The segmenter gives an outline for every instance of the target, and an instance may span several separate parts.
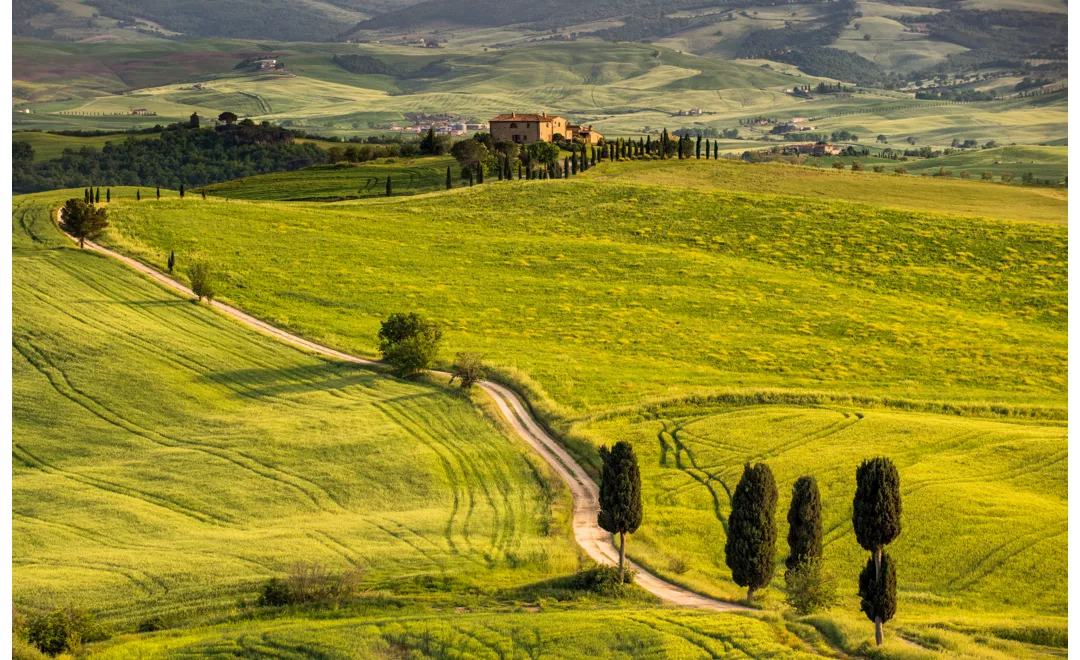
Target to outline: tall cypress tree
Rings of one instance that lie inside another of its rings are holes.
[[[159,199],[160,199],[161,195],[160,190],[160,186],[157,186],[156,191],[156,198]]]
[[[667,145],[669,141],[668,133],[666,127],[662,130],[661,138],[661,142],[660,146],[661,154],[661,159],[666,159],[667,149]]]
[[[477,179],[477,184],[483,184],[484,169],[482,163],[477,163],[476,167]]]
[[[563,170],[563,178],[568,179],[570,175],[570,157],[564,157]]]
[[[866,590],[864,594],[864,580],[860,576],[860,595],[863,599],[863,610],[875,624],[875,637],[878,645],[883,643],[883,624],[895,615],[895,568],[890,561],[888,568],[884,564],[884,547],[900,535],[902,528],[901,522],[902,508],[899,475],[894,463],[888,458],[879,457],[862,462],[856,473],[857,487],[853,502],[853,525],[857,539],[862,547],[873,554],[867,567],[873,566],[874,574],[865,581]],[[882,572],[892,571],[890,576]]]
[[[136,193],[136,197],[137,201],[141,201],[141,190],[139,189],[137,189]]]
[[[497,160],[497,180],[502,182],[504,170],[502,157],[500,155]]]
[[[168,273],[172,273],[175,265],[175,253],[171,249],[167,262]]]
[[[632,445],[625,441],[619,441],[609,450],[605,445],[600,448],[602,467],[599,500],[600,508],[597,521],[599,526],[610,533],[619,535],[619,557],[620,583],[624,582],[625,546],[625,535],[634,533],[640,525],[643,513],[639,467]]]
[[[448,166],[446,172],[446,182],[445,180],[446,189],[448,190],[452,189],[452,181],[451,168],[452,167]]]
[[[182,198],[184,197],[185,189],[185,187],[183,183],[181,183],[179,189],[179,197]]]
[[[768,585],[774,574],[777,533],[775,517],[778,495],[775,480],[769,467],[762,462],[752,466],[748,463],[732,497],[728,528],[728,538],[725,546],[726,562],[732,573],[732,578],[738,585],[747,587],[747,601],[751,600],[755,591]]]
[[[385,189],[385,196],[390,197],[392,194],[392,181],[390,176],[388,175],[386,180]]]
[[[787,569],[791,570],[808,561],[819,559],[822,555],[822,543],[823,531],[820,493],[815,479],[811,476],[801,476],[793,485],[791,502],[787,517],[789,525],[788,542],[790,553],[785,562]]]
[[[111,188],[107,188],[106,195],[106,203],[111,202]]]
[[[651,135],[646,137],[645,146],[645,153],[651,155],[652,147]]]
[[[203,200],[205,200],[207,195],[206,196],[206,191],[204,187],[202,190],[201,188],[201,196]]]
[[[518,180],[522,179],[523,170],[523,166],[521,161],[519,159],[518,166]]]
[[[473,168],[469,167],[467,168],[466,168],[468,172],[468,177],[469,185],[471,188],[474,184],[474,172]]]
[[[95,203],[100,203],[100,188],[99,186],[96,190],[95,195]]]
[[[696,139],[696,158],[699,159],[701,158],[701,154],[702,138],[701,134],[699,133]]]

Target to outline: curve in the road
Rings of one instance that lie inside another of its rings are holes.
[[[570,488],[573,501],[573,530],[576,541],[591,559],[601,564],[618,564],[618,553],[611,535],[600,528],[597,523],[599,488],[583,468],[532,416],[519,396],[507,387],[491,381],[482,381],[478,384],[495,402],[500,412],[515,433],[547,462]],[[748,611],[746,606],[706,597],[665,581],[628,560],[628,564],[637,571],[637,584],[669,604],[718,611]],[[218,301],[210,301],[211,307],[271,337],[314,353],[357,364],[378,365],[377,361],[357,357],[311,341],[277,328],[236,308]],[[87,240],[84,248],[109,256],[170,289],[187,296],[195,295],[188,287],[143,263]],[[59,209],[56,222],[59,226]]]

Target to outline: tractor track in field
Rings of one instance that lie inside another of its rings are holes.
[[[597,523],[599,488],[580,464],[532,417],[524,401],[509,388],[491,381],[481,381],[478,385],[492,398],[499,412],[515,434],[538,453],[570,488],[573,502],[573,531],[576,542],[592,560],[602,564],[616,564],[619,556],[611,535],[600,529]],[[627,559],[627,564],[638,572],[637,584],[670,605],[717,611],[749,611],[748,606],[706,597],[666,581]],[[229,305],[211,300],[210,307],[264,334],[309,352],[355,364],[378,366],[378,361],[357,357],[303,338],[285,331]],[[84,248],[113,258],[171,290],[186,296],[195,296],[189,288],[147,265],[87,240]],[[59,227],[60,209],[56,209],[54,220]],[[438,375],[450,375],[443,372],[432,372]]]

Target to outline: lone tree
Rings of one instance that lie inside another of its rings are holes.
[[[625,441],[619,441],[609,450],[605,445],[600,448],[602,463],[599,503],[598,525],[610,533],[619,535],[619,564],[620,584],[625,580],[625,535],[634,533],[640,525],[642,518],[641,486],[639,469],[632,445]]]
[[[189,119],[188,127],[196,129],[200,127],[200,118],[197,112],[193,112]]]
[[[873,555],[867,567],[874,567],[874,574],[865,580],[860,576],[860,595],[863,599],[863,610],[875,624],[875,635],[878,646],[883,642],[882,625],[895,614],[895,569],[892,565],[885,567],[883,548],[900,535],[902,508],[899,475],[894,463],[889,458],[880,457],[864,461],[856,471],[857,487],[853,502],[853,527],[859,544]],[[872,607],[866,607],[868,602],[873,603]]]
[[[160,199],[161,195],[160,191],[160,187],[159,185],[156,189],[156,198],[159,199]]]
[[[793,485],[791,502],[787,517],[789,525],[788,541],[790,552],[785,564],[788,570],[793,570],[805,563],[821,558],[823,530],[820,493],[815,479],[811,476],[801,476]]]
[[[389,175],[386,180],[385,189],[385,195],[388,197],[392,195],[392,181]]]
[[[85,240],[98,238],[108,226],[106,209],[97,207],[77,199],[73,198],[66,201],[61,211],[61,229],[79,241],[80,248],[84,247]]]
[[[774,477],[769,467],[762,462],[752,466],[748,462],[732,497],[728,528],[728,538],[725,546],[726,562],[736,583],[747,588],[747,601],[751,600],[755,591],[768,585],[774,574],[777,533],[775,517],[778,495]]]
[[[139,189],[137,189],[136,193],[136,197],[137,201],[141,201],[141,190]]]
[[[179,197],[183,199],[185,192],[185,187],[183,183],[181,183],[179,187]]]
[[[169,256],[167,260],[167,269],[169,273],[173,272],[175,265],[175,252],[171,250]]]
[[[446,189],[448,190],[452,189],[452,182],[451,167],[448,165],[446,173],[446,182],[445,180]]]
[[[213,272],[209,263],[203,260],[195,260],[189,266],[187,272],[191,285],[191,289],[199,301],[205,298],[208,302],[212,301],[216,293],[213,284]]]
[[[462,389],[469,389],[478,382],[484,379],[485,375],[482,362],[484,357],[478,353],[462,352],[458,352],[451,369],[451,377],[449,382],[451,383],[456,379],[460,379],[460,385]]]
[[[228,126],[232,126],[238,119],[237,115],[229,111],[224,111],[218,115],[218,120],[225,123]]]
[[[384,358],[391,366],[395,374],[401,376],[411,376],[429,367],[435,360],[442,337],[442,330],[437,324],[428,321],[415,313],[394,313],[382,323],[378,334],[380,349]]]

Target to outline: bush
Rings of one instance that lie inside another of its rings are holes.
[[[77,652],[81,650],[84,643],[105,640],[108,636],[107,629],[97,621],[89,611],[69,607],[55,609],[51,611],[31,614],[26,619],[26,639],[45,654],[54,655],[66,652]]]
[[[441,328],[414,313],[403,314],[395,313],[382,323],[378,335],[383,359],[391,365],[395,374],[401,376],[409,376],[428,368],[435,360],[442,337]]]
[[[839,160],[835,160],[832,164],[832,168],[839,170],[844,170],[845,166],[843,162]]]
[[[482,362],[483,356],[477,353],[459,352],[456,357],[451,370],[451,383],[455,378],[460,379],[461,389],[469,389],[476,383],[485,378],[485,374]]]
[[[960,178],[966,180],[970,179],[971,177],[970,173],[966,170],[962,170],[960,173]]]
[[[363,573],[355,568],[339,573],[330,572],[318,563],[297,562],[284,579],[276,577],[270,579],[264,584],[257,600],[259,606],[277,607],[296,604],[340,603],[355,596]]]
[[[981,176],[982,180],[989,181],[993,180],[993,173],[990,171],[982,171]]]
[[[159,616],[151,616],[139,622],[137,626],[137,632],[144,633],[153,632],[163,630],[167,627],[163,619]]]
[[[906,167],[901,166],[894,169],[894,173],[898,175],[905,175],[909,172],[908,171]]]
[[[864,171],[864,166],[860,161],[856,160],[851,163],[851,171]]]
[[[785,577],[787,585],[787,593],[784,601],[801,615],[807,615],[815,612],[827,610],[834,606],[838,600],[836,579],[827,571],[820,559],[812,559],[786,572]]]
[[[197,260],[192,262],[188,269],[188,274],[193,293],[197,296],[200,301],[204,298],[211,302],[216,294],[213,283],[213,273],[211,267],[207,262],[201,260]]]
[[[618,597],[624,594],[627,587],[633,584],[636,577],[636,571],[626,566],[624,583],[620,583],[620,573],[618,565],[598,565],[591,568],[580,570],[575,576],[573,584],[574,588],[606,596]]]
[[[1004,182],[1011,182],[1015,175],[1009,172],[1005,172],[1000,175],[1000,180]]]
[[[877,165],[873,165],[873,171],[876,173],[882,173],[886,170],[885,169],[884,165],[876,164]]]

